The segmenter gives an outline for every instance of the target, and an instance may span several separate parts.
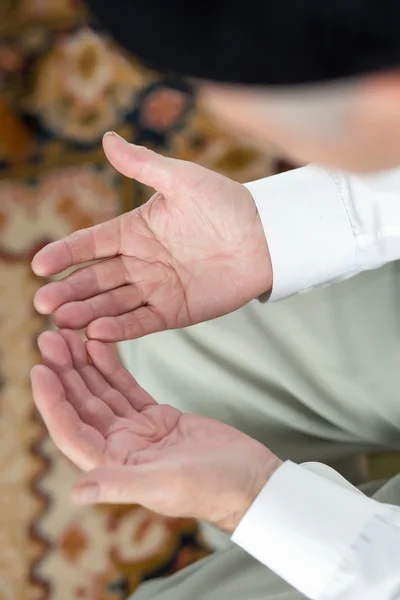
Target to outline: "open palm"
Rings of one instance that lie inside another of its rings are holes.
[[[234,428],[213,420],[193,415],[187,415],[168,405],[160,405],[138,385],[131,375],[123,368],[116,353],[103,343],[91,340],[86,346],[75,332],[66,330],[58,332],[45,332],[38,341],[44,364],[33,368],[32,382],[35,401],[54,441],[60,450],[81,469],[88,472],[89,481],[97,481],[97,501],[139,503],[168,516],[189,516],[208,520],[229,530],[233,529],[267,479],[269,466],[276,463],[277,459],[268,449]]]
[[[145,149],[128,144],[115,135],[107,135],[104,140],[105,151],[111,163],[123,174],[145,183],[158,191],[144,206],[111,221],[89,229],[76,232],[63,240],[49,245],[39,252],[33,262],[33,269],[39,275],[47,276],[59,273],[70,267],[101,259],[67,276],[64,280],[44,286],[36,295],[35,306],[42,313],[53,314],[57,326],[78,329],[88,326],[88,337],[110,342],[136,338],[159,330],[183,327],[229,313],[270,289],[272,278],[270,258],[263,228],[253,199],[245,187],[223,176],[192,163],[167,158]]]

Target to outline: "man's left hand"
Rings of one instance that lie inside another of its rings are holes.
[[[86,473],[73,489],[72,499],[79,504],[106,503],[137,503],[164,515],[174,517],[192,517],[205,520],[231,533],[235,528],[271,475],[282,462],[264,446],[236,429],[214,420],[190,414],[184,414],[171,406],[159,404],[139,386],[132,376],[122,366],[116,353],[107,345],[97,341],[83,342],[75,332],[66,330],[58,332],[45,332],[38,340],[44,363],[32,369],[31,377],[35,402],[55,443],[64,454]]]

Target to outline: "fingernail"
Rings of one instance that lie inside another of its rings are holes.
[[[74,503],[81,504],[91,504],[96,502],[98,498],[100,490],[98,483],[86,483],[76,487],[72,491],[72,499]]]
[[[105,133],[104,137],[112,136],[118,139],[126,144],[129,144],[129,142],[117,133],[114,131],[110,131]]]

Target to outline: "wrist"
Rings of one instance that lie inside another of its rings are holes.
[[[222,529],[231,535],[235,531],[239,524],[271,477],[284,462],[273,454],[265,447],[260,444],[264,451],[254,457],[251,479],[248,485],[238,490],[236,501],[236,509],[224,518],[218,525]]]
[[[258,213],[254,227],[254,239],[258,240],[259,265],[258,274],[257,291],[256,298],[268,298],[271,293],[273,284],[273,273],[272,262],[267,240],[260,215]]]

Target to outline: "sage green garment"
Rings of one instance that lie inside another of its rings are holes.
[[[331,287],[290,298],[275,304],[265,304],[255,301],[231,315],[183,330],[163,332],[121,345],[120,350],[126,364],[138,380],[159,402],[168,403],[185,411],[209,416],[231,424],[264,443],[283,459],[290,458],[296,462],[319,461],[331,464],[356,483],[358,475],[352,458],[358,453],[400,448],[400,263],[396,262]],[[301,596],[237,547],[230,545],[226,549],[166,580],[147,583],[137,593],[134,599],[197,600],[224,600],[293,599]],[[387,494],[400,504],[399,484],[396,480],[381,490],[383,500],[388,501]]]

